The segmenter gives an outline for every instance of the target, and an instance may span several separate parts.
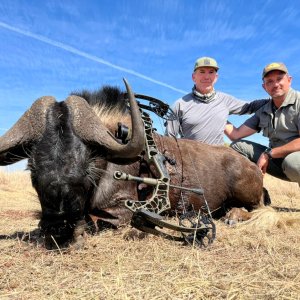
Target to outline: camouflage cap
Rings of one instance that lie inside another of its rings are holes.
[[[202,67],[211,67],[215,69],[216,69],[217,72],[219,68],[215,59],[208,57],[201,57],[196,60],[194,67],[194,72],[197,68]]]
[[[263,78],[270,72],[276,70],[281,71],[285,73],[288,73],[288,70],[284,63],[278,62],[274,62],[269,64],[263,69],[262,78]]]

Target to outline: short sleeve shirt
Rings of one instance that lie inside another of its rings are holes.
[[[273,108],[273,104],[272,100],[271,100],[257,111],[252,117],[243,124],[253,129],[258,131],[262,131],[263,135],[269,139],[270,147],[278,147],[284,145],[289,142],[299,137],[300,123],[300,92],[290,89],[288,93],[286,98],[282,104],[277,110]]]
[[[251,102],[245,102],[223,92],[216,91],[214,100],[208,103],[201,102],[194,97],[193,93],[190,93],[179,99],[175,103],[173,110],[179,120],[169,121],[166,128],[166,135],[173,136],[181,135],[181,137],[188,139],[197,140],[205,143],[217,145],[224,145],[224,130],[226,123],[229,114],[239,114],[252,113],[267,102],[264,100],[259,100]]]

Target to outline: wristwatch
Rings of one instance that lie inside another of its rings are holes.
[[[266,148],[263,153],[267,155],[270,161],[272,158],[272,148]]]

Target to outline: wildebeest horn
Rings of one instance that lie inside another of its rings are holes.
[[[107,149],[106,159],[113,161],[122,158],[133,158],[138,156],[144,148],[144,127],[140,112],[133,93],[125,78],[124,81],[127,91],[131,109],[132,129],[132,133],[131,140],[125,145],[120,144],[109,134],[108,130],[104,125],[100,123],[98,116],[94,112],[85,100],[77,96],[69,96],[66,102],[73,116],[73,127],[76,134],[82,139],[101,146]]]
[[[17,161],[22,159],[28,157],[25,147],[33,141],[39,139],[43,134],[45,129],[46,123],[46,115],[47,111],[55,102],[55,98],[49,96],[45,96],[38,99],[32,105],[21,117],[4,135],[0,137],[0,165],[5,165],[17,162]]]

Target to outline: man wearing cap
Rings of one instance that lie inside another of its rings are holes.
[[[276,177],[281,179],[300,183],[300,92],[296,91],[291,88],[292,77],[288,73],[287,67],[283,63],[275,62],[268,65],[263,69],[262,78],[263,82],[262,86],[271,97],[268,103],[263,106],[250,118],[242,125],[237,129],[231,124],[227,124],[225,132],[231,140],[236,140],[253,134],[261,130],[264,136],[269,138],[269,147],[245,140],[238,141],[231,144],[232,148],[247,157],[252,161],[257,163],[263,174],[268,173]]]
[[[246,102],[239,100],[232,96],[215,90],[214,86],[217,81],[219,68],[215,59],[208,57],[202,57],[196,60],[192,77],[194,84],[192,92],[184,96],[176,101],[173,107],[173,110],[178,120],[167,121],[166,134],[175,137],[179,135],[184,138],[196,140],[210,144],[219,145],[224,145],[224,131],[227,119],[229,114],[240,114],[253,113],[269,100],[259,100],[250,102]]]

